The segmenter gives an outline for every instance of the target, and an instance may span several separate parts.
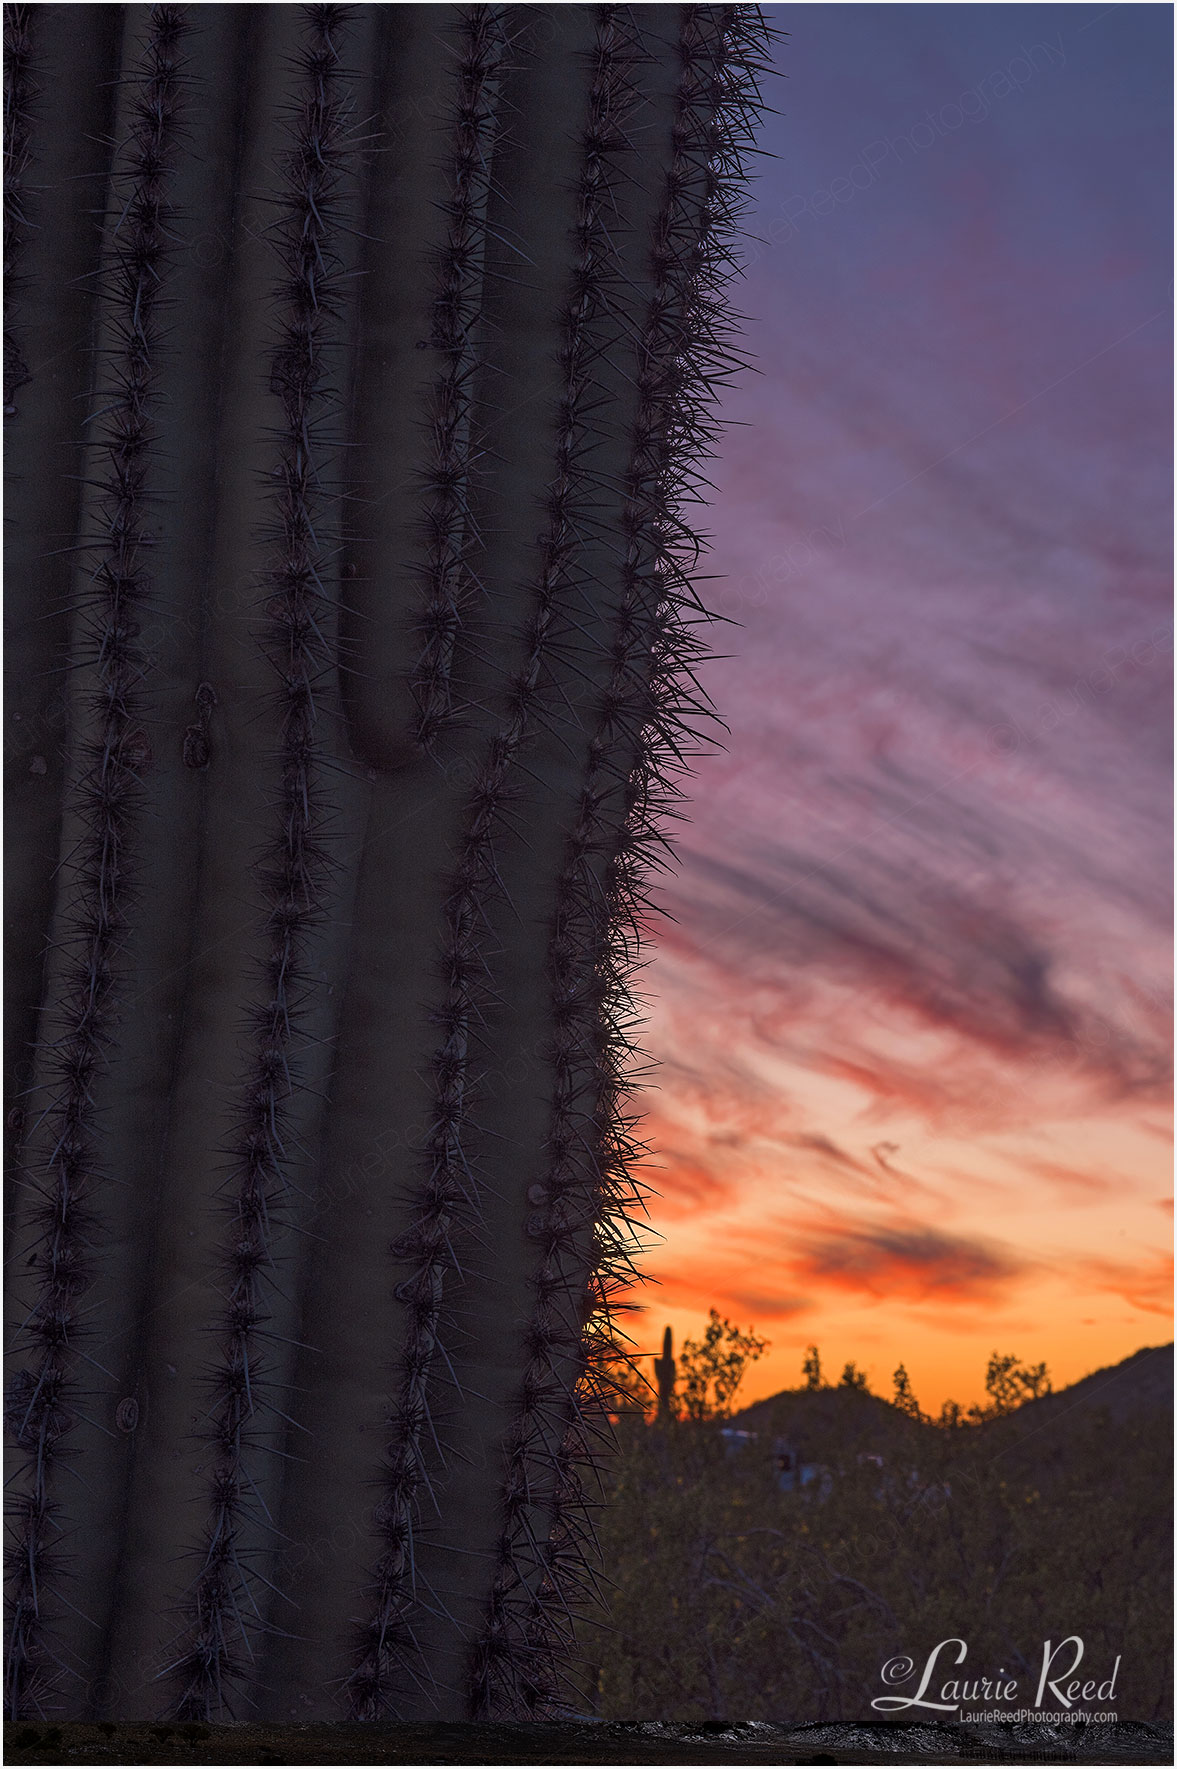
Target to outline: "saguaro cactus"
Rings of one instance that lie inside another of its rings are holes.
[[[595,1365],[614,1353],[613,1300],[629,1278],[636,1208],[631,989],[645,901],[701,705],[691,672],[703,648],[693,525],[718,384],[736,360],[726,295],[765,30],[757,9],[741,6],[9,6],[6,241],[9,668],[9,1425],[15,1441],[8,1672],[12,1716],[449,1718],[550,1713],[589,1583]]]
[[[676,1363],[674,1358],[672,1329],[668,1325],[664,1331],[662,1356],[653,1360],[657,1387],[657,1417],[663,1423],[674,1417],[674,1394],[676,1378]]]

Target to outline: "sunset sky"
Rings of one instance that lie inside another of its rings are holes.
[[[773,1340],[745,1398],[798,1384],[805,1345],[816,1340],[830,1377],[854,1358],[884,1394],[902,1357],[923,1406],[978,1399],[992,1348],[1048,1362],[1056,1387],[1171,1335],[1169,738],[1170,138],[1171,13],[1163,6],[768,6],[782,41],[751,228],[762,239],[741,294],[760,371],[732,397],[714,507],[711,605],[741,625],[719,630],[706,681],[731,737],[698,771],[658,954],[643,982],[652,1003],[646,1044],[662,1064],[647,1117],[659,1192],[638,1341],[699,1331],[711,1305]]]

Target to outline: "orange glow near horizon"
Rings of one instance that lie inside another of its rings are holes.
[[[648,1167],[653,1235],[643,1266],[653,1281],[632,1294],[642,1311],[628,1328],[641,1352],[657,1349],[668,1324],[677,1346],[701,1334],[711,1308],[770,1340],[770,1350],[748,1371],[739,1405],[800,1384],[806,1347],[818,1345],[826,1381],[836,1382],[848,1360],[867,1373],[871,1391],[889,1398],[896,1365],[904,1363],[922,1408],[934,1414],[949,1397],[964,1406],[982,1401],[989,1353],[1016,1353],[1024,1363],[1046,1362],[1055,1389],[1171,1337],[1172,1174],[1165,1105],[1127,1112],[1099,1094],[1089,1071],[1066,1063],[993,1066],[964,1058],[949,1032],[926,1055],[922,1096],[915,1068],[905,1089],[831,1045],[824,1060],[814,1043],[799,1063],[767,1047],[763,1013],[753,1035],[740,1013],[700,1034],[698,969],[680,953],[663,953],[653,967],[667,987],[655,1008],[650,1041],[665,1056],[660,1088],[648,1108],[644,1132],[657,1154]],[[905,1043],[902,1015],[891,1015],[888,1049],[895,1058]]]

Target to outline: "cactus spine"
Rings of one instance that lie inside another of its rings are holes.
[[[46,927],[29,920],[14,1029],[36,1017],[36,1042],[15,1061],[25,1134],[12,1223],[9,1418],[20,1452],[10,1560],[9,1714],[309,1718],[539,1717],[556,1710],[593,1575],[592,1468],[605,1436],[602,1386],[640,1242],[634,984],[648,897],[704,703],[693,676],[704,649],[693,521],[718,385],[738,360],[727,292],[766,31],[755,7],[128,7],[67,53],[62,7],[9,7],[11,163],[57,218],[85,202],[54,166],[43,94],[52,80],[119,77],[90,302],[59,323],[93,328],[92,408],[71,586],[55,576],[38,487],[17,479],[14,526],[70,685],[62,790],[49,772],[27,845],[58,877]],[[70,442],[68,413],[31,357],[8,448]]]

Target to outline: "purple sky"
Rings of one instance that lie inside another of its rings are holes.
[[[657,1004],[649,1044],[665,1063],[650,1128],[663,1160],[649,1332],[665,1318],[690,1331],[713,1303],[774,1339],[757,1391],[794,1383],[808,1341],[868,1365],[881,1390],[904,1355],[922,1401],[975,1395],[994,1336],[1068,1380],[1168,1334],[1166,1115],[1169,1027],[1171,18],[1165,6],[768,6],[783,40],[751,226],[760,239],[741,295],[761,373],[732,396],[715,506],[712,605],[742,625],[720,631],[706,683],[732,730],[726,752],[699,769],[669,932],[648,980]]]

